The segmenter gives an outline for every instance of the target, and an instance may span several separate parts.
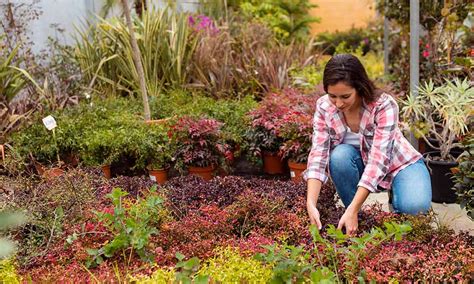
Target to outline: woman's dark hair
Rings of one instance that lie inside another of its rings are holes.
[[[380,94],[374,84],[369,78],[365,69],[359,59],[353,55],[349,54],[337,54],[329,60],[325,67],[323,75],[323,85],[325,91],[327,94],[328,86],[335,85],[340,82],[342,82],[354,88],[361,97],[367,102],[372,102],[376,100]]]

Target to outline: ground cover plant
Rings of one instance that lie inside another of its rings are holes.
[[[17,279],[40,281],[63,281],[82,280],[108,282],[122,280],[144,282],[160,279],[178,279],[220,281],[234,277],[252,282],[258,279],[272,280],[279,282],[317,279],[390,281],[395,279],[435,281],[471,279],[469,265],[474,253],[473,238],[466,234],[454,234],[450,229],[432,227],[433,216],[402,216],[382,212],[379,206],[366,208],[360,216],[360,234],[350,238],[334,228],[343,209],[337,202],[334,188],[329,185],[324,187],[320,196],[321,218],[325,228],[320,232],[309,228],[305,207],[305,184],[257,178],[245,178],[233,176],[217,177],[208,183],[195,176],[177,177],[158,187],[144,177],[122,177],[106,180],[96,171],[76,169],[64,176],[48,182],[9,177],[0,179],[0,188],[16,187],[2,197],[2,209],[22,210],[30,204],[38,205],[25,225],[10,232],[10,236],[21,244],[13,262],[5,262],[1,273],[14,273],[10,265],[15,264]],[[253,268],[245,271],[235,267],[246,267],[243,263],[253,263]],[[383,265],[374,259],[383,259]]]

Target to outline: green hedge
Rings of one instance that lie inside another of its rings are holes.
[[[141,115],[142,107],[140,100],[129,98],[111,98],[102,100],[82,102],[79,106],[60,112],[52,113],[57,122],[58,126],[55,130],[55,138],[43,125],[39,116],[30,127],[12,135],[10,142],[23,159],[27,160],[31,153],[37,161],[47,164],[56,162],[58,153],[62,160],[72,153],[78,156],[85,165],[94,166],[112,163],[125,156],[133,158],[136,162],[135,168],[142,169],[153,159],[165,160],[173,155],[173,146],[169,144],[166,125],[152,126],[145,124]],[[174,91],[171,93],[151,98],[150,102],[154,119],[171,118],[170,122],[183,115],[202,116],[216,119],[225,123],[223,129],[227,142],[235,144],[244,143],[243,137],[248,124],[246,114],[251,109],[255,107],[256,103],[250,96],[239,100],[216,100],[196,94],[191,94],[184,91]],[[158,155],[153,151],[160,148]]]

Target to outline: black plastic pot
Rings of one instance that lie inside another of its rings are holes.
[[[433,148],[429,145],[421,138],[418,140],[419,144],[419,149],[420,153],[436,152],[437,150]],[[437,139],[429,137],[428,140],[433,146],[438,147],[439,147],[439,143]],[[458,147],[454,147],[452,150],[452,152],[461,152],[464,150]],[[457,143],[460,141],[456,139],[455,138],[454,142]]]
[[[452,180],[452,176],[451,168],[459,166],[457,162],[452,162],[432,160],[426,157],[439,157],[440,154],[439,151],[426,152],[428,153],[423,154],[424,160],[427,166],[430,173],[432,189],[432,201],[438,203],[452,203],[456,202],[456,195],[453,189],[454,184]]]

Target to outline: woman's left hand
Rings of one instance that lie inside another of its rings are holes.
[[[338,224],[337,230],[338,229],[342,229],[344,226],[346,230],[346,234],[353,236],[357,232],[358,226],[358,216],[357,212],[355,212],[349,207],[342,216]]]

